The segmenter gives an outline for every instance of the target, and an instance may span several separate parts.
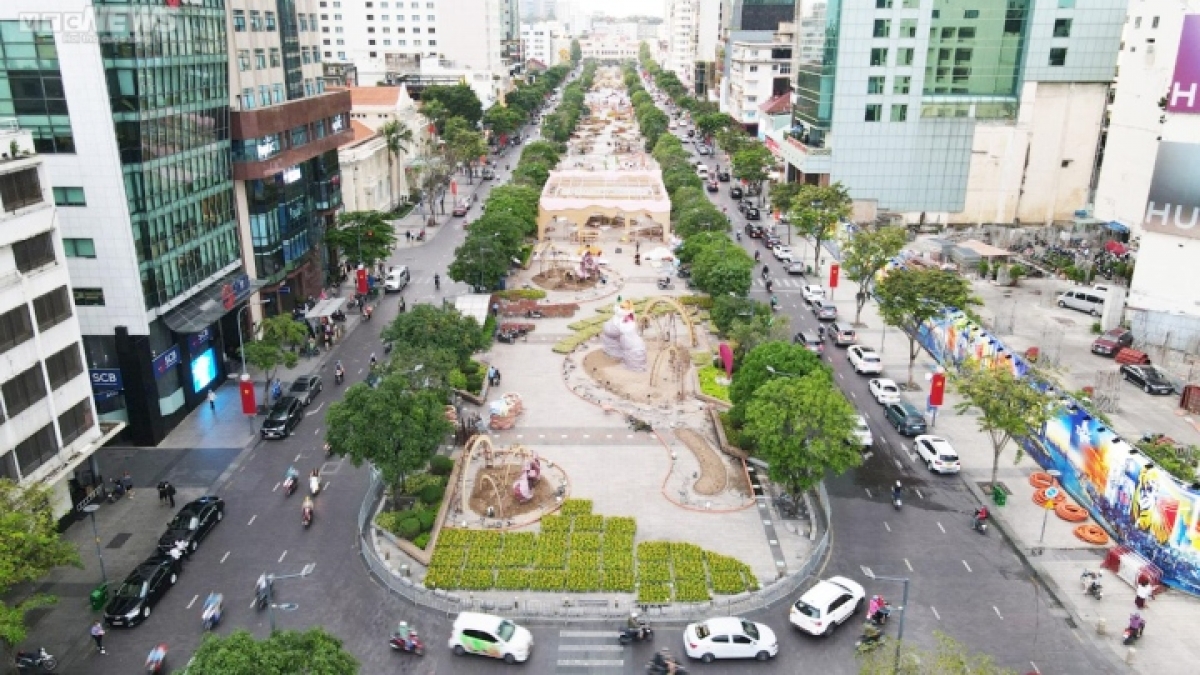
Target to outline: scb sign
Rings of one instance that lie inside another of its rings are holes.
[[[90,369],[89,372],[92,387],[94,391],[114,391],[123,389],[123,387],[120,369]]]

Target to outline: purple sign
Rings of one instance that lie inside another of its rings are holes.
[[[1174,72],[1168,93],[1167,110],[1173,113],[1200,113],[1200,15],[1190,14],[1184,16],[1181,39],[1179,44]]]
[[[209,327],[200,332],[190,335],[188,339],[189,346],[191,353],[196,353],[202,351],[205,346],[212,340],[212,328]]]

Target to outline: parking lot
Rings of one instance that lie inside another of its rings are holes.
[[[1200,445],[1200,421],[1179,407],[1180,395],[1150,395],[1133,385],[1122,380],[1114,359],[1091,354],[1090,346],[1097,336],[1091,328],[1098,319],[1085,313],[1055,306],[1055,299],[1059,293],[1079,286],[1068,281],[1047,279],[1023,279],[1017,287],[1003,287],[976,279],[971,284],[984,303],[977,311],[994,334],[999,335],[1012,351],[1023,355],[1029,347],[1037,347],[1040,352],[1039,364],[1055,375],[1066,389],[1077,392],[1089,386],[1095,389],[1095,406],[1110,419],[1115,430],[1126,440],[1135,441],[1145,432],[1162,433],[1185,445]],[[1141,336],[1135,333],[1133,347],[1147,353],[1156,365],[1168,358],[1162,365],[1177,383],[1189,377],[1191,372],[1179,355],[1165,355],[1161,349],[1144,343]]]

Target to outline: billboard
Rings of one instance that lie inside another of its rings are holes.
[[[1167,111],[1173,113],[1195,114],[1200,112],[1200,14],[1184,15],[1182,31],[1173,75],[1168,93]]]
[[[1191,238],[1200,238],[1200,179],[1200,144],[1160,142],[1142,224],[1143,229],[1147,231]]]
[[[1129,546],[1162,570],[1164,584],[1200,596],[1200,491],[1187,486],[1160,469],[1078,403],[1073,402],[1051,418],[1040,432],[1020,440],[1028,454],[1044,468],[1060,470],[1062,486],[1083,508],[1120,543]],[[970,360],[988,367],[1009,369],[1020,378],[1030,375],[1029,363],[960,311],[951,310],[919,327],[918,340],[927,351],[946,368],[954,368]],[[1040,385],[1030,379],[1031,387]]]

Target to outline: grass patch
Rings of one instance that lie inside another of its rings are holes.
[[[724,369],[719,369],[711,365],[707,365],[698,369],[697,373],[702,393],[726,402],[730,402],[729,385],[718,382],[718,380],[727,380]]]

